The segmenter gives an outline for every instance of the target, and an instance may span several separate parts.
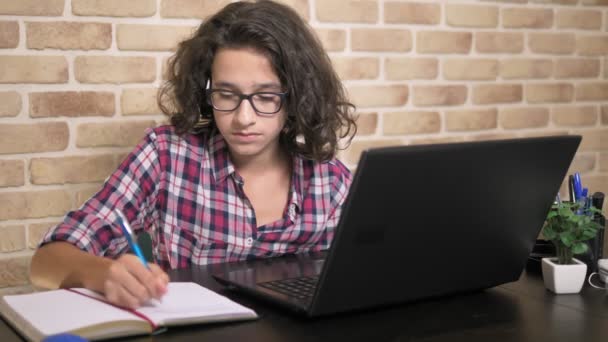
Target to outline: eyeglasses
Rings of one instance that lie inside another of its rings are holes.
[[[236,110],[240,105],[243,100],[248,100],[256,112],[261,115],[271,115],[279,112],[287,95],[287,92],[283,92],[279,93],[275,92],[259,92],[248,94],[241,94],[233,91],[221,89],[207,89],[205,90],[208,102],[215,110],[228,112]]]

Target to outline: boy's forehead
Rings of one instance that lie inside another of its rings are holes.
[[[213,66],[222,67],[228,66],[231,67],[253,67],[272,70],[272,63],[266,54],[252,48],[222,48],[216,51],[213,61]]]
[[[222,84],[223,85],[231,85],[249,87],[280,87],[280,81],[269,59],[263,54],[251,49],[222,49],[217,52],[212,65],[212,78],[214,85]]]

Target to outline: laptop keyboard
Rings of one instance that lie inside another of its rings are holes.
[[[292,278],[260,283],[258,285],[292,297],[305,300],[311,298],[314,293],[318,279],[318,276],[308,276],[304,277]]]

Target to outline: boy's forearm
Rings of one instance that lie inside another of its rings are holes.
[[[68,243],[64,242],[53,242],[39,248],[35,253],[31,262],[30,277],[32,284],[39,287],[53,289],[57,288],[76,287],[84,287],[98,291],[103,292],[103,285],[107,272],[112,260],[87,253]]]

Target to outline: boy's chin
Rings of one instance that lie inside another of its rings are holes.
[[[233,146],[229,149],[233,155],[237,157],[253,157],[262,153],[262,148],[259,147],[261,146],[251,144],[252,145],[239,145]]]

